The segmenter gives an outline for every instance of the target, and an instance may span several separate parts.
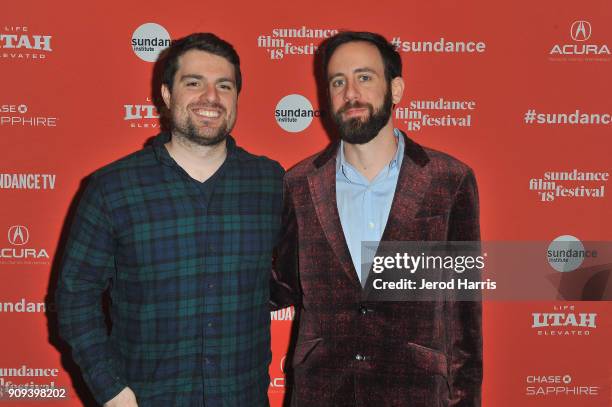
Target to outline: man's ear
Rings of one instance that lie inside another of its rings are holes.
[[[403,79],[400,77],[395,77],[391,82],[391,87],[392,101],[394,105],[398,104],[401,100],[403,96],[405,85]]]
[[[170,109],[171,95],[171,93],[167,85],[168,84],[162,84],[161,87],[161,94],[165,104],[168,109]]]

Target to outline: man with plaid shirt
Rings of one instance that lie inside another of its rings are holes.
[[[269,283],[272,252],[278,233],[282,200],[282,166],[268,158],[251,155],[237,145],[229,134],[236,120],[237,98],[241,88],[240,59],[231,45],[212,34],[193,34],[175,42],[166,52],[161,93],[172,118],[172,132],[157,135],[152,145],[94,172],[80,201],[66,248],[56,296],[61,335],[67,340],[96,400],[106,406],[267,406],[268,368],[271,356],[270,345]],[[101,293],[110,289],[112,330],[108,336],[101,305]]]

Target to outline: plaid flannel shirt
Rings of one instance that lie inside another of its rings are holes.
[[[230,136],[227,141],[227,158],[208,193],[171,158],[164,146],[171,136],[162,132],[149,146],[94,173],[80,201],[65,251],[56,297],[61,336],[71,345],[73,356],[98,402],[105,403],[128,385],[135,393],[140,406],[267,406],[268,368],[271,357],[270,344],[269,284],[272,254],[280,225],[283,168],[273,160],[252,155],[237,146]],[[101,305],[101,293],[110,288],[112,331],[108,336]]]

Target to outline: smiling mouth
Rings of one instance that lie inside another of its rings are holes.
[[[193,109],[192,112],[196,115],[203,118],[214,119],[220,117],[220,112],[216,110],[202,109]]]

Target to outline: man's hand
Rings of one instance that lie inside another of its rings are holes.
[[[138,407],[135,394],[129,387],[125,387],[118,395],[104,404],[103,407]]]

